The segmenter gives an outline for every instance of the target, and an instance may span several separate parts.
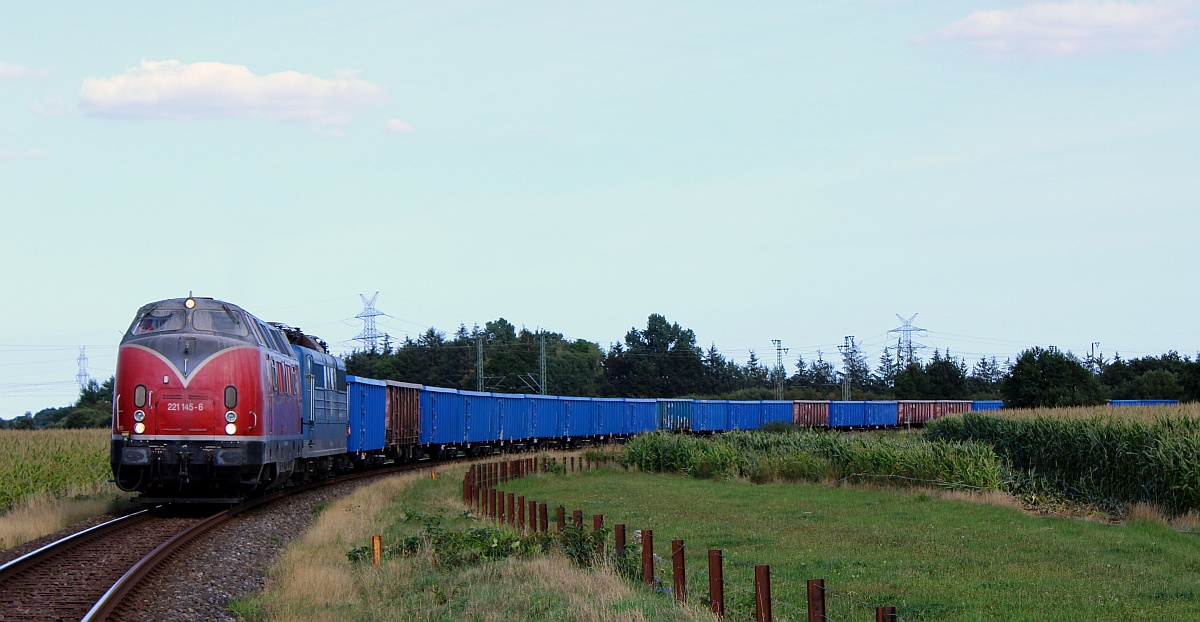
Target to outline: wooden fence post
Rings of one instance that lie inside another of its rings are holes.
[[[673,589],[675,600],[682,603],[686,598],[686,573],[684,540],[672,540],[672,553]]]
[[[648,529],[641,530],[642,548],[642,567],[644,584],[648,586],[652,586],[654,582],[653,536],[653,531]]]
[[[807,605],[809,622],[826,622],[825,612],[824,585],[823,579],[811,579],[807,581]]]
[[[626,542],[626,526],[623,524],[616,524],[614,527],[614,531],[615,545],[617,550],[616,554],[618,558],[623,558],[625,554]]]
[[[525,517],[526,513],[526,505],[524,496],[518,496],[517,501],[517,524],[518,530],[524,532],[526,527]]]
[[[772,622],[770,582],[770,565],[755,565],[755,589],[756,611],[756,622]]]
[[[896,607],[892,606],[881,606],[876,608],[876,622],[897,622],[897,616]]]
[[[577,509],[578,510],[574,510],[572,514],[574,526],[579,529],[583,529],[583,515],[582,511]]]
[[[725,613],[725,602],[723,588],[723,555],[721,550],[708,550],[710,603],[711,612],[719,618],[723,618]]]
[[[541,502],[538,506],[540,529],[543,533],[547,532],[549,529],[547,511],[547,505]]]
[[[598,514],[593,516],[593,531],[599,533],[603,528],[603,514]],[[602,556],[604,552],[604,544],[605,546],[604,538],[597,538],[598,542],[597,547],[597,554]]]

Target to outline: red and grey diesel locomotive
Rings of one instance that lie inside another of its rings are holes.
[[[112,435],[110,458],[116,483],[122,490],[141,493],[143,499],[162,501],[178,499],[230,502],[251,491],[276,487],[293,477],[306,478],[348,468],[353,457],[346,454],[347,419],[345,366],[339,358],[329,355],[324,343],[287,326],[265,323],[232,303],[192,296],[161,301],[142,306],[120,343],[115,380]]]

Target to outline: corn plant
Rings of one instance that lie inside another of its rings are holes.
[[[111,478],[108,443],[110,433],[105,429],[57,429],[53,430],[0,430],[0,513],[6,512],[30,496],[39,495],[61,496],[93,489]]]
[[[1062,417],[1045,414],[1033,416],[1000,416],[973,413],[931,422],[923,434],[929,441],[952,442],[978,441],[989,444],[1012,468],[1024,473],[1029,484],[1046,487],[1066,497],[1108,507],[1142,501],[1156,504],[1177,512],[1200,508],[1200,419],[1189,414],[1160,414],[1148,418],[1105,414],[1086,417]]]

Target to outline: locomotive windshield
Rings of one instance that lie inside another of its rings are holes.
[[[193,312],[192,319],[192,327],[197,330],[215,332],[240,337],[245,337],[249,335],[245,322],[235,312],[222,310],[198,310]]]
[[[165,331],[173,331],[182,329],[186,320],[183,310],[169,310],[153,309],[136,319],[129,332],[133,335],[141,335]]]

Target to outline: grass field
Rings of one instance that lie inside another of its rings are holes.
[[[398,620],[411,621],[474,620],[486,621],[537,620],[629,621],[713,620],[708,613],[697,608],[680,608],[663,595],[644,591],[607,570],[575,566],[566,556],[552,552],[485,561],[456,556],[453,564],[431,542],[421,520],[404,519],[445,514],[437,529],[459,533],[483,527],[480,521],[463,515],[460,483],[465,469],[458,467],[441,472],[435,481],[426,474],[395,477],[361,489],[323,509],[314,524],[303,537],[292,542],[269,571],[266,590],[237,600],[229,607],[244,619],[255,621]],[[385,549],[414,536],[421,542],[419,550],[411,556],[387,558],[376,568],[369,559],[351,562],[349,553],[360,551],[376,533],[383,537]]]
[[[119,493],[118,489],[107,481],[112,477],[108,457],[110,432],[105,429],[59,429],[55,430],[0,430],[0,548],[7,548],[60,529],[71,522],[106,511]]]
[[[774,597],[804,607],[804,579],[823,578],[835,594],[828,602],[830,617],[839,621],[872,619],[874,612],[851,599],[879,605],[896,605],[903,619],[938,621],[995,620],[1061,621],[1124,620],[1196,620],[1200,609],[1200,537],[1176,532],[1158,521],[1115,525],[1069,519],[1029,516],[1017,508],[940,497],[967,495],[790,484],[757,485],[743,481],[699,480],[680,476],[604,471],[562,476],[538,476],[505,484],[506,489],[535,499],[606,516],[606,523],[624,522],[630,530],[652,528],[661,551],[673,539],[684,539],[691,553],[688,568],[704,570],[703,549],[724,549],[727,579],[746,587],[753,586],[749,565],[765,563],[772,565]],[[806,618],[782,605],[775,607],[776,619],[802,620]],[[740,603],[741,613],[753,614],[747,595],[727,588]]]

